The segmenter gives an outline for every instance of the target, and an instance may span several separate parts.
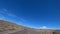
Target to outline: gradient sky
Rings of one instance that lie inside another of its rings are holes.
[[[34,28],[46,28],[59,29],[60,27],[60,0],[0,0],[0,19],[6,20],[17,23],[17,24],[29,27]]]

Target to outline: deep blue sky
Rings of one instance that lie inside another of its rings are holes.
[[[0,0],[0,12],[1,16],[0,17],[3,17],[5,19],[16,23],[21,25],[35,28],[39,28],[45,26],[49,28],[56,28],[54,29],[59,28],[60,28],[60,0]],[[4,12],[6,13],[1,13],[1,11]],[[8,16],[7,14],[8,12]],[[10,13],[12,14],[9,14]],[[3,15],[4,16],[2,16],[2,15]]]

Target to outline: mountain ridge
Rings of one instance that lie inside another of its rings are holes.
[[[0,20],[0,34],[1,34],[1,32],[5,34],[60,34],[60,30],[52,30],[40,29],[31,28],[19,25],[16,24],[8,21],[2,20]]]
[[[25,28],[20,25],[18,25],[14,23],[3,20],[0,20],[0,29],[1,33],[3,31],[15,30],[16,30],[20,29]]]

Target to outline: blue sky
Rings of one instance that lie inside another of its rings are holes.
[[[34,28],[46,28],[59,29],[60,27],[60,4],[59,0],[0,0],[0,19],[6,20],[17,23],[17,24],[29,27]]]

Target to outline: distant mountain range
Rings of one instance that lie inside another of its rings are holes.
[[[24,26],[18,25],[14,23],[8,22],[9,21],[0,20],[0,34],[56,34],[60,34],[60,30],[49,30],[45,29],[47,30],[43,29],[39,29],[29,28]],[[3,33],[1,33],[1,32],[2,32]]]

